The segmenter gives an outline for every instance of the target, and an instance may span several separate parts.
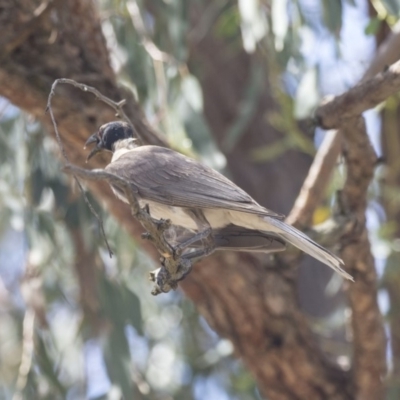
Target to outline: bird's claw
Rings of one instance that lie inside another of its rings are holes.
[[[178,282],[186,277],[191,270],[192,264],[190,260],[183,258],[181,259],[177,269],[176,273],[172,274],[169,272],[167,264],[168,260],[165,258],[161,258],[162,266],[154,271],[150,272],[149,277],[150,281],[155,283],[152,293],[153,295],[157,295],[162,293],[166,293],[172,290],[176,290],[178,286]]]

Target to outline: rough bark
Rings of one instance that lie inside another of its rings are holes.
[[[284,264],[270,263],[256,256],[224,253],[208,259],[196,267],[182,285],[183,289],[217,332],[232,341],[238,354],[253,373],[262,392],[270,399],[349,399],[355,396],[351,375],[328,363],[316,344],[296,299],[295,270]],[[17,0],[11,6],[8,1],[0,0],[0,19],[3,35],[0,45],[2,60],[0,66],[0,93],[16,105],[32,114],[49,127],[49,119],[44,113],[48,93],[54,80],[60,77],[72,78],[95,87],[109,97],[118,100],[129,96],[118,88],[108,61],[107,52],[93,3],[80,0],[56,1],[41,4],[37,1]],[[81,144],[97,126],[114,118],[111,110],[96,102],[89,95],[67,87],[61,88],[53,104],[60,130],[72,162],[82,166],[85,157]],[[136,238],[141,230],[130,217],[129,210],[113,197],[105,185],[94,184],[90,187],[108,206],[110,210]],[[128,97],[127,113],[148,143],[165,144],[147,124],[137,103]],[[372,279],[365,284],[364,278],[355,289],[352,305],[357,301],[357,288],[366,296],[375,283],[368,251],[364,251],[368,270],[365,276]],[[381,355],[377,350],[362,346],[355,364],[361,369],[370,368],[371,356]],[[363,378],[364,369],[355,372],[357,393],[365,393],[365,388],[370,388]],[[240,168],[231,161],[230,165],[237,175],[252,176],[253,166]],[[221,125],[232,112],[229,106],[214,118],[222,117]],[[210,99],[206,94],[206,103],[224,105],[226,98]],[[236,153],[237,159],[246,166],[246,161],[237,147],[232,154]],[[353,252],[346,247],[343,254],[351,263]],[[377,333],[380,328],[379,320],[369,321],[368,326],[374,325]],[[360,236],[356,246],[366,247],[364,236]],[[364,325],[355,325],[355,335],[359,334]],[[276,171],[275,182],[286,182],[279,178],[281,171]],[[259,144],[256,134],[252,139],[252,147]],[[104,165],[105,159],[99,159],[93,166]],[[243,64],[248,66],[246,56],[241,55]],[[228,71],[239,78],[242,72]],[[372,292],[369,301],[373,303],[376,294]],[[217,68],[228,68],[230,65],[216,65]],[[363,265],[355,267],[363,274]],[[51,7],[47,12],[39,7]],[[258,128],[251,124],[251,130]],[[250,186],[244,189],[253,190]]]
[[[382,378],[386,373],[386,341],[382,318],[377,301],[377,279],[374,261],[370,248],[367,229],[365,224],[368,186],[372,179],[376,162],[376,156],[366,132],[364,121],[362,117],[356,117],[346,122],[342,129],[346,144],[345,152],[344,152],[348,170],[346,183],[342,194],[343,210],[355,216],[357,220],[356,230],[347,237],[342,250],[342,257],[346,265],[352,266],[352,272],[356,280],[355,284],[349,286],[349,300],[352,312],[352,318],[354,354],[353,369],[356,388],[356,398],[366,400],[383,399],[385,391]]]
[[[389,239],[393,240],[395,244],[400,239],[400,207],[394,195],[400,188],[400,170],[399,165],[400,143],[399,127],[400,125],[400,111],[398,103],[396,107],[388,107],[383,111],[382,136],[383,151],[385,162],[385,170],[381,181],[382,197],[382,203],[385,208],[386,220],[391,225],[393,230]],[[392,250],[386,262],[382,285],[387,290],[390,301],[390,309],[388,314],[388,318],[390,329],[390,343],[392,354],[392,366],[389,376],[389,389],[393,398],[399,397],[400,393],[400,294],[399,290],[400,284],[400,254],[396,246]]]

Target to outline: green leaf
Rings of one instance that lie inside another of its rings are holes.
[[[256,162],[264,162],[271,161],[275,159],[286,152],[286,151],[292,147],[292,142],[290,136],[284,139],[273,143],[266,146],[263,146],[252,151],[251,156],[252,160]]]
[[[310,116],[317,105],[319,101],[318,78],[318,74],[317,69],[318,68],[314,67],[305,72],[299,84],[295,97],[295,105],[294,110],[295,118],[300,119],[304,119]]]
[[[57,244],[55,240],[55,229],[54,220],[52,217],[52,215],[46,212],[38,212],[37,215],[38,230],[42,233],[46,234],[51,241],[55,244]]]
[[[55,363],[49,356],[44,342],[42,336],[38,333],[36,340],[35,353],[35,357],[41,371],[47,378],[53,386],[53,387],[57,389],[62,396],[62,398],[66,398],[67,390],[63,385],[58,378],[57,374],[55,372]]]
[[[341,0],[323,0],[323,16],[326,27],[337,37],[339,36],[342,25],[342,16],[343,6]]]
[[[263,84],[265,71],[258,65],[253,68],[249,77],[249,81],[243,99],[240,104],[238,116],[230,128],[225,137],[223,143],[223,147],[225,151],[230,151],[238,141],[257,110],[258,102],[265,86]]]
[[[400,0],[381,0],[382,3],[385,8],[389,14],[393,15],[397,17],[400,16]]]
[[[112,281],[103,276],[100,282],[100,298],[105,314],[113,321],[115,326],[122,328],[124,328],[127,323],[130,323],[137,330],[139,334],[143,334],[141,307],[140,300],[137,295],[127,288],[124,284]]]
[[[372,36],[376,35],[381,25],[382,21],[382,20],[376,17],[372,18],[371,18],[370,22],[369,22],[364,31],[366,35],[372,35]]]
[[[137,398],[134,394],[134,387],[131,375],[131,363],[129,346],[125,334],[123,327],[114,327],[107,339],[104,346],[104,357],[109,377],[113,384],[117,385],[121,390],[124,396],[124,399],[132,399]]]
[[[43,190],[46,186],[44,177],[43,173],[41,169],[37,168],[32,173],[30,178],[31,193],[31,197],[32,205],[37,206],[40,202]]]
[[[186,100],[195,111],[201,112],[203,108],[203,96],[201,87],[198,81],[193,75],[188,75],[183,78],[182,84],[182,91],[183,95]]]
[[[125,287],[124,294],[124,312],[128,320],[137,331],[141,335],[143,335],[143,322],[141,310],[141,303],[139,297],[129,289]]]
[[[240,15],[237,6],[232,6],[221,13],[221,14],[216,24],[216,35],[220,37],[226,38],[230,38],[235,37],[240,35]]]

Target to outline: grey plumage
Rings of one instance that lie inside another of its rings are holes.
[[[140,203],[149,205],[151,215],[157,219],[170,219],[173,224],[195,232],[199,231],[199,222],[193,215],[193,210],[202,216],[206,224],[214,232],[224,230],[231,225],[243,230],[243,237],[231,235],[226,231],[225,236],[232,245],[236,240],[243,245],[244,237],[250,243],[258,236],[254,232],[261,232],[259,239],[264,235],[270,235],[280,241],[289,242],[332,268],[346,279],[354,280],[342,267],[344,262],[338,257],[313,241],[303,233],[283,221],[283,216],[261,206],[244,191],[228,179],[216,171],[188,157],[169,149],[156,146],[136,146],[133,138],[129,140],[124,123],[114,122],[101,127],[97,137],[88,141],[97,140],[97,146],[91,153],[97,153],[97,148],[113,151],[112,161],[105,169],[129,181]],[[124,195],[118,188],[114,187],[115,194],[126,202]],[[246,236],[246,232],[253,232],[253,239],[250,234]],[[107,133],[112,132],[112,141]],[[118,139],[118,129],[121,132]]]
[[[266,254],[284,251],[286,248],[285,242],[275,234],[262,232],[255,230],[250,230],[233,225],[228,225],[227,227],[213,230],[213,238],[215,246],[215,250],[222,250],[263,253]],[[192,231],[180,227],[174,226],[170,230],[167,230],[166,235],[167,240],[171,245],[175,245],[182,241],[186,240],[193,235]],[[196,249],[204,245],[201,240],[192,244],[192,248]]]

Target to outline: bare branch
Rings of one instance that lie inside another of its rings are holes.
[[[22,392],[26,385],[29,373],[31,369],[32,365],[32,360],[34,348],[34,338],[35,316],[35,312],[32,308],[28,308],[25,313],[23,324],[23,335],[22,352],[21,361],[18,373],[18,376],[16,384],[16,391],[13,397],[13,400],[22,400],[23,398]]]
[[[95,88],[85,84],[79,83],[71,79],[61,78],[54,81],[49,94],[46,108],[46,112],[49,112],[53,125],[56,134],[56,138],[62,153],[65,160],[69,163],[68,156],[62,143],[61,138],[51,105],[55,92],[56,86],[59,84],[69,84],[85,92],[89,92],[93,94],[101,101],[108,105],[116,111],[116,116],[123,119],[133,127],[133,123],[125,113],[123,108],[126,103],[125,98],[118,102],[116,102],[105,96],[101,92]],[[111,258],[113,254],[104,231],[104,226],[101,218],[95,210],[88,199],[78,179],[74,176],[75,180],[78,185],[89,208],[92,213],[98,221],[103,236]],[[142,138],[138,137],[140,141],[143,142]],[[134,129],[134,133],[138,134],[138,132]]]
[[[315,114],[318,125],[325,129],[334,129],[340,127],[348,118],[360,116],[363,112],[376,106],[392,95],[400,91],[400,60],[390,66],[387,70],[366,81],[361,82],[350,90],[339,96],[326,98],[323,104],[317,109]]]
[[[362,79],[363,81],[373,77],[378,73],[384,70],[388,66],[397,61],[399,56],[400,50],[400,22],[397,22],[392,29],[392,31],[384,41],[380,45],[369,67],[364,74]]]
[[[338,157],[341,151],[341,147],[342,141],[341,136],[338,131],[332,131],[327,133],[314,159],[306,179],[303,184],[302,188],[290,213],[286,220],[287,223],[303,228],[310,226],[313,214],[320,203],[323,196],[331,175],[336,165]]]
[[[55,94],[55,89],[58,84],[68,84],[73,86],[85,92],[89,92],[95,95],[97,99],[98,99],[108,105],[115,110],[116,114],[115,113],[116,117],[122,118],[124,120],[129,124],[133,126],[132,122],[125,113],[123,108],[126,103],[125,98],[118,102],[116,102],[105,96],[99,91],[95,88],[75,81],[76,80],[61,78],[54,81],[52,85],[47,104],[46,111],[50,111],[51,115],[51,103],[52,99]],[[138,138],[142,141],[142,138]]]
[[[385,348],[385,336],[381,314],[377,302],[377,279],[367,231],[365,214],[367,205],[367,190],[372,179],[376,162],[376,156],[366,132],[364,119],[361,116],[343,121],[341,133],[344,139],[345,147],[344,155],[347,167],[347,178],[340,197],[341,214],[354,216],[357,222],[354,230],[341,239],[342,247],[341,254],[344,261],[351,274],[355,277],[355,283],[348,286],[348,290],[352,316],[354,356],[353,364],[357,398],[368,399],[374,399],[383,398],[383,388],[382,378],[386,371]]]

